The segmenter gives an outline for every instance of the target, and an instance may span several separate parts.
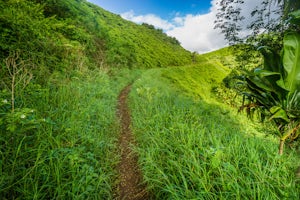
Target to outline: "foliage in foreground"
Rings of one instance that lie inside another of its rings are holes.
[[[155,199],[295,199],[299,199],[300,190],[299,185],[295,182],[294,171],[299,164],[299,158],[295,151],[287,151],[286,156],[282,157],[276,154],[277,145],[272,138],[266,138],[255,136],[257,132],[251,123],[244,118],[223,105],[212,101],[208,103],[204,100],[196,101],[190,96],[183,95],[181,90],[173,85],[178,84],[161,77],[165,70],[150,70],[141,77],[133,86],[130,98],[133,120],[134,131],[139,145],[136,149],[139,155],[144,178]],[[166,69],[172,74],[173,69]],[[182,79],[187,78],[182,73]]]
[[[246,74],[245,83],[248,90],[243,92],[245,98],[248,102],[243,102],[243,107],[246,108],[248,115],[252,116],[255,111],[258,111],[263,121],[266,118],[272,121],[278,129],[277,134],[280,140],[279,154],[282,154],[285,141],[294,142],[300,137],[300,93],[299,89],[300,85],[300,34],[296,32],[290,32],[285,35],[283,43],[282,55],[277,54],[276,50],[266,47],[261,47],[260,49],[264,57],[264,64],[263,68],[257,68],[253,71]],[[293,19],[294,23],[300,25],[300,10],[291,14],[295,15]]]
[[[38,85],[30,83],[22,96],[18,96],[18,101],[22,101],[23,107],[11,111],[11,105],[8,100],[9,96],[2,92],[0,98],[0,150],[1,154],[0,165],[0,195],[2,199],[112,199],[113,194],[112,189],[117,176],[114,167],[118,159],[115,146],[118,133],[118,126],[115,116],[115,107],[117,95],[123,85],[129,81],[131,77],[119,75],[119,79],[114,79],[99,71],[94,71],[83,75],[79,72],[69,80],[58,74],[52,77],[47,89],[43,89]]]
[[[169,37],[160,30],[148,25],[138,25],[123,19],[119,16],[108,12],[84,0],[66,0],[62,1],[50,0],[9,0],[0,2],[0,199],[112,199],[112,189],[115,180],[116,174],[113,168],[119,157],[114,154],[117,129],[115,114],[116,99],[120,89],[131,80],[132,72],[127,72],[126,78],[116,78],[124,68],[140,68],[161,67],[169,65],[180,65],[191,62],[191,54],[180,46],[177,40]],[[116,76],[111,77],[107,76],[108,71]],[[115,72],[116,67],[119,71]]]

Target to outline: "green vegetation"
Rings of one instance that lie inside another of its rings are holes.
[[[273,48],[265,47],[259,47],[264,57],[264,66],[261,68],[257,68],[250,72],[247,72],[244,79],[247,89],[244,93],[244,98],[247,102],[243,102],[243,107],[246,108],[248,115],[252,116],[257,110],[262,121],[267,118],[274,123],[278,130],[276,134],[280,139],[279,154],[283,154],[283,149],[285,141],[289,141],[291,143],[297,140],[300,135],[300,108],[299,104],[300,100],[300,93],[299,89],[300,85],[300,56],[300,33],[292,31],[288,33],[284,36],[283,43],[282,55],[279,55]],[[300,8],[298,11],[291,13],[291,21],[296,25],[300,25]]]
[[[11,0],[0,2],[0,47],[1,77],[6,77],[8,74],[3,60],[18,53],[20,61],[26,61],[25,65],[31,65],[28,69],[37,79],[41,83],[45,83],[45,78],[50,76],[55,71],[59,71],[69,75],[74,70],[82,70],[117,67],[122,68],[126,68],[163,67],[171,65],[183,65],[191,62],[191,53],[185,50],[181,47],[176,39],[169,37],[164,33],[148,25],[138,25],[128,21],[124,20],[119,16],[108,12],[84,0],[72,1],[74,0],[67,0],[58,2],[51,0],[44,1],[36,0]]]
[[[47,90],[30,83],[25,92],[27,96],[25,104],[28,108],[17,109],[13,112],[8,112],[11,107],[6,98],[0,97],[1,121],[1,133],[0,137],[1,157],[0,167],[1,171],[0,186],[1,198],[10,199],[112,199],[112,187],[116,179],[115,167],[118,160],[116,153],[116,142],[118,135],[118,124],[115,116],[117,96],[123,85],[126,85],[130,77],[119,74],[118,80],[114,80],[101,71],[88,74],[74,76],[69,80],[59,76],[51,79]]]
[[[229,63],[232,58],[231,50],[226,48],[226,49],[219,50],[216,52],[196,56],[196,64],[191,65],[187,65],[183,67],[172,67],[172,70],[162,70],[162,76],[170,79],[174,83],[174,87],[181,89],[188,95],[197,96],[198,98],[202,98],[206,99],[211,98],[215,98],[215,96],[211,96],[210,91],[214,88],[219,87],[225,77],[230,73],[230,69],[224,65]]]
[[[111,199],[113,194],[112,188],[117,176],[114,168],[119,159],[116,153],[116,142],[118,131],[118,125],[115,115],[116,98],[121,88],[133,80],[134,74],[123,69],[137,67],[141,68],[150,67],[157,67],[189,63],[191,59],[191,53],[183,49],[174,38],[170,38],[160,31],[146,25],[138,25],[124,20],[119,16],[110,13],[84,0],[47,1],[33,0],[10,0],[0,2],[0,136],[0,197],[6,199],[48,199],[53,198],[72,199],[76,198]]]
[[[299,102],[299,75],[300,71],[299,58],[299,47],[300,37],[299,33],[300,23],[300,3],[296,0],[267,0],[260,3],[260,7],[256,7],[251,13],[251,19],[247,20],[239,5],[244,4],[244,1],[239,1],[221,0],[219,11],[216,16],[215,27],[221,29],[227,41],[232,44],[238,44],[239,47],[247,47],[242,49],[244,55],[240,58],[251,64],[253,63],[253,56],[249,56],[253,49],[259,50],[264,58],[263,66],[250,70],[246,67],[242,68],[244,72],[234,73],[240,75],[239,79],[245,83],[239,82],[242,86],[240,91],[243,95],[243,103],[241,110],[246,109],[247,114],[251,119],[256,111],[260,116],[261,121],[267,120],[272,121],[277,130],[276,134],[280,139],[279,154],[283,154],[283,149],[285,141],[292,143],[297,141],[300,135],[300,122],[299,113],[300,109]],[[246,30],[247,34],[240,34]],[[267,15],[269,20],[264,20]],[[271,13],[277,13],[273,16]],[[248,23],[246,26],[243,22]]]
[[[286,147],[285,157],[276,154],[277,143],[272,136],[264,137],[266,133],[272,133],[276,131],[267,124],[263,125],[250,121],[236,112],[236,103],[242,97],[235,97],[237,92],[227,86],[231,85],[231,77],[241,74],[241,69],[253,68],[260,64],[260,57],[253,53],[255,61],[245,63],[235,60],[233,55],[243,52],[241,46],[221,49],[217,51],[201,55],[193,54],[183,49],[177,40],[148,24],[136,25],[83,0],[8,0],[0,2],[0,195],[1,199],[111,199],[115,198],[118,179],[116,167],[119,160],[117,141],[119,134],[119,123],[116,117],[117,96],[124,86],[133,83],[129,104],[132,112],[132,125],[138,144],[135,150],[139,155],[139,162],[151,194],[158,199],[299,199],[300,189],[293,172],[299,164],[299,149]]]
[[[206,86],[206,81],[201,85],[193,86],[193,82],[198,82],[191,77],[193,73],[197,77],[202,76],[209,80],[209,70],[214,78],[215,66],[203,65],[203,73],[199,70],[200,66],[196,65],[195,68],[191,66],[186,70],[190,72],[178,74],[178,68],[158,69],[149,70],[138,79],[133,86],[130,100],[133,119],[133,127],[139,145],[136,149],[140,157],[140,164],[150,191],[154,195],[154,199],[293,199],[299,199],[300,187],[295,183],[294,170],[299,164],[299,158],[294,150],[287,150],[285,158],[277,155],[277,144],[272,137],[261,137],[259,131],[273,131],[254,124],[241,115],[238,115],[236,109],[233,110],[222,103],[212,100],[213,93],[206,88],[199,89]],[[193,87],[198,87],[198,92],[204,92],[200,101],[198,93],[186,92]],[[178,83],[185,85],[178,87]],[[167,80],[165,74],[169,75]]]

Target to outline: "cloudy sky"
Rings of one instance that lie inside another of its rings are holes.
[[[146,23],[151,24],[158,28],[163,29],[165,33],[178,39],[183,47],[193,52],[195,51],[201,53],[212,51],[218,49],[227,45],[227,44],[219,30],[214,29],[215,16],[217,12],[217,2],[220,0],[87,0],[109,11],[120,15],[125,19],[138,23]],[[256,2],[260,2],[262,0],[246,0],[244,6],[245,11],[253,9]]]

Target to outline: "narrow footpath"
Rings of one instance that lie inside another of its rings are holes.
[[[145,184],[142,184],[142,175],[140,170],[138,166],[138,158],[137,154],[133,152],[131,148],[135,143],[130,127],[131,119],[129,110],[127,102],[127,97],[131,89],[131,85],[127,85],[121,92],[118,98],[117,115],[120,121],[121,127],[121,132],[119,140],[119,150],[121,155],[121,159],[118,168],[119,176],[118,195],[117,199],[122,200],[147,200],[149,199]]]

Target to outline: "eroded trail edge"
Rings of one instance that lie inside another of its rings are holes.
[[[145,184],[142,183],[142,174],[138,166],[138,158],[137,154],[133,152],[131,148],[135,143],[130,126],[131,120],[130,113],[127,102],[128,95],[132,86],[130,84],[123,89],[119,95],[118,100],[117,114],[121,124],[121,133],[119,139],[119,146],[121,157],[120,162],[118,166],[119,177],[118,194],[118,199],[123,200],[144,200],[149,199],[147,193]]]

